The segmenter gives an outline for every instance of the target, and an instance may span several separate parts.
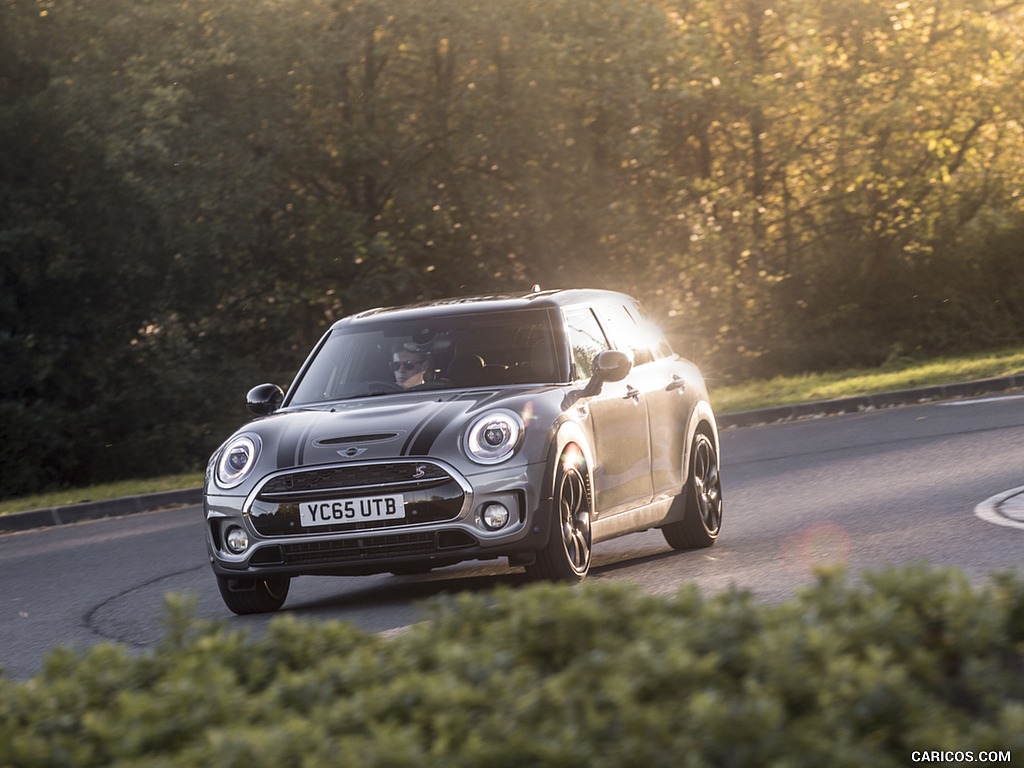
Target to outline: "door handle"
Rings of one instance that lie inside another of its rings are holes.
[[[622,399],[629,399],[638,400],[641,392],[630,385],[627,385],[626,395]]]
[[[686,380],[676,374],[673,374],[673,379],[666,387],[666,391],[672,391],[679,390],[681,393],[685,391],[687,384]]]

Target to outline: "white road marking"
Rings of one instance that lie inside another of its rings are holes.
[[[998,525],[1016,528],[1024,530],[1024,486],[1005,491],[986,500],[977,505],[974,514],[984,521]]]
[[[1019,394],[1015,395],[996,396],[963,400],[954,400],[937,403],[937,405],[950,407],[951,406],[960,406],[980,404],[1010,400],[1017,400],[1024,399],[1024,395]]]

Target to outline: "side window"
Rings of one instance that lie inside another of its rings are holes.
[[[640,304],[635,303],[625,307],[635,321],[644,344],[649,348],[655,360],[673,356],[674,352],[661,329],[649,319]]]
[[[641,365],[653,361],[654,357],[651,347],[646,341],[640,326],[624,305],[603,305],[599,309],[603,323],[608,330],[615,348],[632,355],[632,361],[634,365]]]
[[[577,379],[587,379],[591,377],[593,372],[593,361],[600,352],[610,348],[598,320],[590,309],[570,309],[565,312],[566,325],[575,365]]]

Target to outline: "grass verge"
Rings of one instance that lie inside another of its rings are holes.
[[[951,357],[922,362],[901,360],[873,369],[855,369],[828,373],[776,378],[716,388],[713,378],[709,378],[713,405],[719,414],[759,408],[877,393],[882,392],[1012,375],[1024,373],[1024,349],[1017,347],[963,357]],[[191,473],[145,480],[135,480],[77,489],[72,489],[0,501],[0,514],[143,494],[197,487],[202,484],[202,473]]]
[[[928,386],[1000,377],[1024,373],[1024,349],[1017,347],[963,357],[941,358],[923,362],[901,360],[878,368],[849,370],[771,379],[715,388],[713,379],[709,379],[713,404],[717,412],[724,413],[863,395]]]
[[[0,501],[0,514],[37,509],[64,506],[91,501],[98,501],[145,494],[200,487],[203,482],[203,473],[195,472],[149,479],[130,480],[81,488],[56,491]]]

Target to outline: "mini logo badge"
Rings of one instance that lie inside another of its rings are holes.
[[[357,447],[350,447],[336,452],[343,457],[349,458],[353,458],[362,454],[366,452],[367,448]]]

